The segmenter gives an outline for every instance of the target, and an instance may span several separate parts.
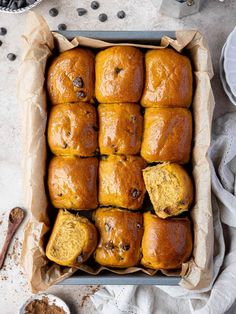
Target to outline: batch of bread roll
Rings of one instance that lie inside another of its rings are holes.
[[[58,212],[46,249],[46,257],[60,265],[78,267],[90,258],[98,264],[113,268],[124,268],[142,265],[146,268],[157,269],[177,269],[190,258],[192,251],[192,230],[188,214],[180,214],[189,210],[193,202],[193,182],[184,165],[190,162],[192,139],[192,115],[188,108],[192,103],[193,83],[191,63],[187,57],[170,48],[157,49],[144,51],[130,46],[113,46],[97,52],[81,47],[64,52],[51,60],[48,70],[47,85],[49,114],[47,136],[49,146],[51,153],[48,169],[48,190],[51,203]],[[146,198],[151,202],[153,209],[149,210],[145,207]],[[88,219],[83,213],[92,210],[92,218]]]

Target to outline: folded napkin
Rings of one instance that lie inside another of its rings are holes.
[[[213,125],[212,142],[209,152],[210,161],[212,173],[212,202],[214,222],[214,277],[212,282],[208,288],[200,291],[190,291],[178,286],[106,286],[91,297],[92,301],[99,313],[106,314],[118,314],[127,313],[131,314],[176,313],[187,314],[191,313],[204,314],[213,313],[211,314],[236,313],[236,113],[229,113],[217,119]]]

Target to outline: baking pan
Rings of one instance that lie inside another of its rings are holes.
[[[137,272],[132,274],[122,275],[114,274],[108,271],[103,271],[98,275],[89,275],[82,271],[78,271],[69,278],[62,281],[58,284],[67,285],[178,285],[181,279],[180,277],[168,277],[158,272],[156,275],[152,276],[147,275],[141,272]],[[64,36],[69,39],[79,36],[87,37],[116,43],[122,42],[129,43],[144,44],[159,45],[162,37],[167,36],[175,39],[175,31],[56,31]]]

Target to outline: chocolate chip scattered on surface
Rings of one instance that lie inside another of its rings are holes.
[[[65,31],[67,28],[66,24],[62,24],[64,23],[58,25],[58,30],[63,31]]]
[[[7,53],[7,57],[10,61],[14,61],[16,59],[16,55],[13,53],[9,53],[8,55]]]
[[[58,14],[59,13],[57,9],[55,8],[51,8],[49,11],[49,15],[52,17],[56,17]]]
[[[122,10],[118,12],[117,15],[118,18],[121,19],[125,18],[126,15],[124,11]]]
[[[81,16],[85,15],[87,12],[87,10],[83,8],[78,8],[77,11],[78,15]]]
[[[0,35],[3,36],[7,34],[7,29],[3,27],[0,27]]]
[[[105,22],[108,18],[106,14],[104,13],[103,13],[99,15],[99,21],[101,22]]]
[[[99,6],[100,6],[98,1],[92,1],[91,4],[91,8],[95,10],[99,8]]]

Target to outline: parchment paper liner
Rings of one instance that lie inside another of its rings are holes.
[[[49,229],[49,220],[47,216],[47,209],[48,203],[44,185],[45,173],[46,149],[45,131],[46,127],[47,113],[45,87],[45,70],[47,59],[51,55],[55,45],[61,52],[80,45],[96,48],[102,48],[116,45],[101,41],[82,37],[77,37],[70,42],[62,36],[56,33],[52,33],[42,17],[30,12],[27,17],[27,28],[24,36],[23,59],[20,67],[18,87],[18,99],[23,111],[23,123],[24,149],[23,154],[24,186],[26,205],[31,214],[30,220],[26,226],[22,254],[22,264],[28,276],[33,293],[45,290],[50,286],[72,275],[77,270],[59,266],[47,260],[44,250],[44,240],[45,234]],[[194,246],[192,259],[183,265],[180,274],[182,278],[180,285],[188,289],[199,289],[207,287],[212,279],[213,247],[213,227],[211,203],[211,195],[210,172],[207,153],[210,142],[212,116],[214,105],[214,100],[210,83],[213,73],[210,55],[206,41],[198,31],[176,31],[176,40],[164,36],[160,47],[154,46],[127,44],[138,47],[159,49],[170,45],[178,51],[185,48],[191,58],[194,69],[196,87],[192,107],[194,120],[193,174],[196,188],[195,199],[195,204],[191,212],[194,228]],[[120,275],[140,271],[152,276],[156,271],[135,267],[122,270],[109,270]],[[100,267],[95,269],[83,264],[80,269],[90,274],[96,275],[102,270],[108,268]],[[164,271],[165,275],[175,275],[180,273]]]

